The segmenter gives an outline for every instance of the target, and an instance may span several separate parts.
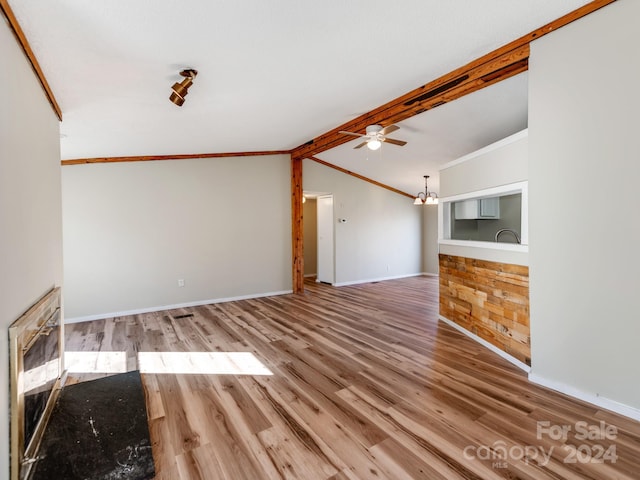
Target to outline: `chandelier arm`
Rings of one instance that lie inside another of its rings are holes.
[[[428,180],[429,176],[424,174],[425,184],[425,192],[419,192],[416,196],[414,201],[414,205],[426,204],[430,205],[434,205],[439,203],[438,199],[438,195],[434,192],[429,192],[428,187]]]

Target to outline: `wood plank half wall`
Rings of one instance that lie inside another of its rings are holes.
[[[529,270],[527,266],[514,265],[440,254],[439,258],[440,274],[440,315],[462,327],[524,363],[531,366],[529,299]]]
[[[32,67],[38,79],[51,106],[59,120],[62,121],[62,112],[48,83],[33,51],[7,0],[0,0],[0,9],[6,18],[9,25]]]

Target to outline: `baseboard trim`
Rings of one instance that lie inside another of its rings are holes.
[[[569,396],[589,403],[599,407],[638,421],[640,421],[640,409],[632,407],[596,394],[590,393],[554,380],[551,380],[530,372],[528,378],[531,382]]]
[[[394,276],[374,278],[372,279],[358,280],[354,281],[342,282],[331,284],[334,286],[338,287],[355,285],[369,283],[398,279],[413,277],[425,275],[422,273],[415,273],[413,274],[409,274]]]
[[[529,374],[532,368],[516,358],[505,352],[478,336],[469,331],[463,327],[441,315],[439,315],[439,320],[447,324],[490,350],[511,363]]]
[[[640,421],[640,409],[632,407],[596,394],[589,393],[579,389],[560,382],[548,379],[531,372],[531,368],[519,360],[503,351],[452,321],[439,314],[439,320],[459,331],[487,348],[524,371],[528,373],[528,378],[531,382],[596,406],[638,421]]]
[[[108,318],[147,313],[182,308],[235,301],[288,294],[292,294],[292,290],[282,290],[284,291],[268,292],[264,293],[230,297],[212,299],[175,304],[166,305],[136,309],[126,311],[114,312],[76,317],[65,318],[64,323],[81,323],[79,322],[98,320]]]

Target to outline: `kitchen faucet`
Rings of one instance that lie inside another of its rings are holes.
[[[512,234],[515,238],[517,243],[520,244],[521,242],[520,238],[518,234],[515,230],[507,228],[503,228],[503,229],[498,230],[495,235],[495,242],[498,242],[501,234],[507,232]]]

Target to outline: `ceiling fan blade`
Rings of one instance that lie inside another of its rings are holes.
[[[367,135],[360,134],[351,132],[344,131],[340,131],[337,133],[343,134],[360,137],[366,137]]]
[[[380,132],[382,135],[386,135],[399,129],[399,128],[401,128],[396,125],[389,125],[381,130]]]
[[[385,138],[381,140],[384,142],[385,142],[400,146],[402,146],[406,145],[407,142],[405,141],[388,138]]]
[[[366,145],[367,145],[368,141],[365,141],[354,147],[354,149],[358,149]]]

